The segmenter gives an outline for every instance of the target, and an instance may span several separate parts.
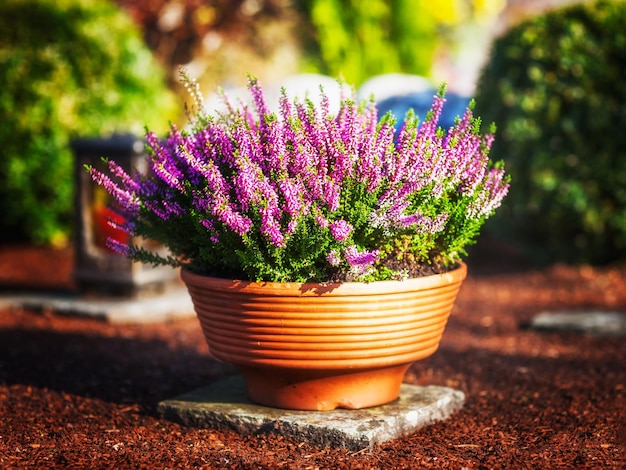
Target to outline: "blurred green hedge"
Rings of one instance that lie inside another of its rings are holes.
[[[164,74],[155,62],[132,21],[113,4],[102,0],[4,0],[0,5],[0,200],[2,219],[1,241],[19,240],[40,243],[64,242],[72,230],[73,159],[69,146],[70,139],[79,136],[103,136],[117,131],[142,134],[145,124],[156,127],[176,118],[176,101],[173,94],[165,87]]]
[[[476,112],[486,123],[496,121],[498,131],[492,155],[505,160],[512,177],[511,190],[504,207],[487,228],[517,243],[538,262],[603,263],[626,258],[626,3],[621,1],[601,1],[554,11],[523,23],[495,41],[491,57],[480,78],[476,95]]]
[[[357,86],[370,77],[391,72],[402,72],[430,77],[436,49],[445,44],[451,48],[455,28],[464,23],[474,21],[477,17],[493,15],[499,9],[493,2],[445,0],[434,2],[430,0],[294,0],[294,7],[304,15],[307,25],[298,32],[304,42],[306,62],[312,70],[334,76],[341,76],[350,84]]]

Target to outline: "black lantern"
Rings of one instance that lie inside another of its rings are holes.
[[[103,170],[105,166],[102,156],[113,160],[131,175],[137,170],[141,171],[146,165],[146,156],[144,142],[134,136],[126,134],[103,138],[73,140],[72,147],[75,158],[76,188],[75,201],[77,220],[76,226],[75,261],[74,278],[79,290],[117,295],[134,296],[147,292],[159,292],[164,290],[168,284],[178,279],[178,271],[166,266],[155,267],[132,261],[108,247],[106,243],[107,236],[126,243],[130,234],[110,225],[109,221],[123,222],[112,206],[113,202],[105,189],[93,182],[84,167],[88,165]],[[153,245],[148,241],[132,240],[136,244],[158,252],[166,249]]]

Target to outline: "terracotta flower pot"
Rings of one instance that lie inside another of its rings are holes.
[[[252,282],[203,277],[182,269],[181,275],[189,291],[211,352],[215,357],[238,367],[244,377],[249,398],[259,404],[280,408],[306,410],[330,410],[338,407],[355,409],[385,404],[397,398],[404,375],[411,363],[429,356],[436,351],[461,284],[468,270],[462,262],[459,267],[447,273],[401,281],[384,281],[368,283],[353,282],[337,284]]]

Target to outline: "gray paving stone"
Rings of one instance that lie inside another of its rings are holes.
[[[76,295],[61,295],[33,293],[0,297],[0,306],[12,308],[25,308],[72,315],[85,316],[102,319],[111,323],[150,323],[161,322],[181,318],[195,316],[192,302],[187,290],[183,287],[169,290],[161,294],[156,294],[140,298],[84,297]]]
[[[244,435],[268,432],[280,434],[298,441],[324,447],[336,447],[354,450],[371,449],[377,444],[410,434],[437,421],[444,420],[463,406],[465,399],[463,392],[445,387],[402,384],[400,397],[390,404],[361,410],[303,411],[282,410],[253,404],[247,399],[243,379],[238,374],[220,380],[211,385],[172,399],[163,401],[158,406],[159,412],[163,418],[192,427],[234,430]]]
[[[556,312],[543,312],[535,316],[531,322],[531,327],[537,329],[559,331],[576,331],[589,334],[600,335],[626,335],[626,312],[604,311],[595,311],[594,310],[571,312],[566,311]]]

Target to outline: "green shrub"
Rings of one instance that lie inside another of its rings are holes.
[[[71,230],[73,182],[72,154],[68,142],[76,136],[106,135],[115,131],[142,133],[144,125],[160,124],[169,117],[174,120],[175,99],[164,85],[164,74],[158,67],[131,20],[113,5],[105,1],[75,0],[4,0],[0,4],[0,210],[2,216],[1,241],[17,239],[41,243],[57,242],[66,239]]]
[[[493,219],[491,229],[518,242],[540,261],[602,263],[626,258],[626,34],[626,2],[601,2],[574,6],[552,12],[522,23],[494,42],[491,59],[484,69],[478,85],[476,113],[481,115],[485,122],[495,121],[499,127],[492,154],[505,160],[512,177],[511,189],[503,210]]]
[[[430,75],[434,52],[443,35],[445,27],[460,20],[454,0],[435,2],[427,0],[298,0],[294,3],[305,15],[312,28],[311,39],[308,44],[308,58],[315,70],[334,76],[341,76],[349,83],[357,85],[373,76],[389,72],[405,72],[426,76]]]

